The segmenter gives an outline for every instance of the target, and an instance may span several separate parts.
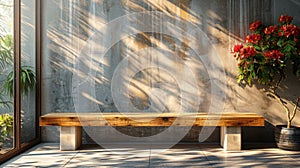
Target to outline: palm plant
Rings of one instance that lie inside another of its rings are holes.
[[[33,71],[32,67],[28,66],[22,66],[21,69],[21,90],[22,94],[27,95],[30,90],[34,88],[36,80],[35,72]],[[3,87],[6,91],[11,97],[13,94],[13,89],[14,73],[12,70],[7,76],[4,82]]]
[[[5,94],[1,93],[0,94],[0,110],[3,109],[10,109],[11,106],[10,106],[12,103],[12,101],[8,100],[5,99],[3,95]]]
[[[2,70],[0,74],[3,77],[0,82],[1,82],[0,93],[0,107],[4,108],[4,107],[8,108],[12,102],[8,100],[5,99],[6,94],[7,95],[11,97],[13,96],[13,84],[14,80],[13,61],[13,39],[11,35],[7,35],[5,36],[0,38],[0,67]],[[34,71],[32,67],[23,65],[21,68],[20,80],[21,82],[21,93],[25,95],[28,94],[29,91],[35,87],[36,80],[36,76]]]
[[[7,69],[13,65],[13,40],[11,35],[8,35],[4,36],[0,36],[0,67],[1,71],[0,74],[2,78],[0,78],[1,80],[5,77],[6,71]],[[0,93],[0,109],[9,109],[12,102],[6,98],[4,89],[3,87],[4,81],[0,81],[1,82]]]
[[[3,70],[4,69],[9,65],[12,65],[13,63],[13,39],[11,35],[7,35],[3,37],[0,37],[0,66]]]

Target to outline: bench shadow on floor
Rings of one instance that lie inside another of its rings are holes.
[[[274,144],[244,144],[244,148],[242,151],[234,152],[225,151],[217,144],[178,144],[167,150],[162,150],[163,146],[155,148],[148,148],[149,144],[135,144],[131,147],[123,147],[113,144],[114,148],[109,149],[96,145],[82,145],[80,149],[76,151],[59,151],[59,144],[42,143],[7,163],[4,167],[72,167],[145,167],[256,167],[300,167],[300,154],[296,151],[286,151],[274,148]]]

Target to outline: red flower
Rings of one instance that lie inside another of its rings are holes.
[[[271,59],[272,58],[276,60],[277,60],[284,57],[284,54],[277,50],[269,50],[265,52],[265,57]]]
[[[231,52],[234,53],[241,52],[239,51],[243,48],[243,44],[238,44],[233,47]]]
[[[259,34],[251,34],[253,35],[248,35],[245,40],[247,43],[258,43],[261,39],[261,35]]]
[[[264,33],[267,34],[272,34],[276,32],[277,32],[278,28],[277,26],[270,26],[266,28],[265,27]]]
[[[255,31],[260,25],[261,27],[261,22],[258,20],[256,21],[251,24],[250,23],[249,29]]]
[[[240,51],[240,59],[248,58],[248,57],[256,55],[256,51],[254,47],[250,46],[247,46],[243,47]]]
[[[282,23],[291,23],[291,22],[293,19],[293,17],[288,15],[281,15],[279,18],[279,22]]]
[[[279,36],[283,36],[283,35],[287,37],[289,37],[291,35],[295,35],[299,34],[298,31],[297,27],[295,25],[289,24],[290,25],[285,25],[281,26],[280,30],[284,32],[282,33],[280,33]]]

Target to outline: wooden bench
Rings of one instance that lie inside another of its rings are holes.
[[[186,113],[178,115],[177,113],[163,113],[158,115],[157,113],[128,113],[124,114],[117,112],[115,113],[51,113],[44,115],[39,118],[39,122],[40,126],[60,126],[60,150],[76,150],[81,144],[81,136],[82,126],[137,126],[141,127],[164,126],[171,126],[175,120],[181,122],[176,122],[176,126],[221,126],[221,146],[226,150],[241,150],[241,126],[264,126],[264,117],[254,113],[228,113],[218,114],[196,113]],[[143,121],[149,121],[147,122],[141,122]]]

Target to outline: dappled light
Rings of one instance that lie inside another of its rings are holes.
[[[299,167],[299,162],[298,161],[300,156],[297,152],[285,151],[274,148],[271,146],[264,147],[260,146],[259,149],[244,150],[241,152],[225,152],[216,145],[208,144],[201,145],[197,144],[179,144],[159,154],[152,154],[160,148],[151,148],[151,147],[143,149],[135,147],[107,149],[94,145],[87,145],[83,147],[78,151],[74,152],[70,151],[61,152],[56,144],[49,144],[45,143],[37,146],[37,147],[22,155],[17,157],[17,160],[11,162],[9,166],[15,167],[24,166],[57,167],[82,167],[97,167],[101,166],[110,167],[196,167],[232,167],[233,165],[236,167],[285,167]],[[136,144],[136,146],[143,145],[145,146],[145,144]],[[142,153],[144,155],[138,155]]]
[[[182,110],[186,111],[253,112],[264,115],[268,121],[273,124],[282,122],[284,116],[271,100],[261,92],[262,88],[250,87],[241,87],[236,84],[236,76],[235,61],[230,55],[230,47],[245,37],[249,24],[256,19],[265,20],[267,24],[273,20],[272,14],[268,13],[273,3],[258,1],[252,2],[223,2],[219,5],[205,1],[137,1],[131,0],[118,2],[104,1],[78,1],[71,3],[65,1],[45,2],[44,6],[53,6],[43,12],[48,27],[44,32],[47,42],[43,51],[44,73],[50,83],[46,82],[44,87],[50,101],[56,103],[44,106],[44,111],[51,112],[55,111],[60,112],[76,111],[81,112],[105,112],[126,111],[130,112],[155,111],[164,112]],[[252,10],[251,5],[257,8],[256,13],[247,14]],[[60,14],[55,16],[49,14],[55,11]],[[139,12],[145,12],[139,15],[132,15]],[[108,24],[115,26],[107,28]],[[118,19],[123,16],[123,21]],[[214,99],[219,96],[219,100]]]
[[[0,0],[0,112],[1,116],[0,121],[0,163],[24,150],[41,143],[12,161],[10,166],[17,167],[28,166],[51,167],[91,167],[96,166],[119,167],[299,167],[300,155],[296,152],[277,149],[274,137],[274,129],[280,124],[286,124],[286,116],[280,103],[287,109],[294,109],[296,113],[292,125],[300,126],[300,109],[299,105],[300,85],[299,76],[294,76],[293,72],[299,73],[298,57],[299,29],[300,22],[299,9],[300,3],[295,0],[278,1],[266,0],[237,1],[195,0],[50,0],[43,1],[19,0]],[[267,86],[261,85],[257,79],[263,75],[265,81],[270,81],[275,65],[286,68],[279,74],[286,74],[287,79],[275,87],[277,92],[281,97],[279,103],[275,101],[276,95],[268,94]],[[266,60],[271,60],[268,73],[263,72]],[[282,65],[290,55],[294,67],[290,68],[289,63]],[[280,15],[284,15],[277,27],[268,27],[276,23]],[[285,43],[275,38],[284,37],[291,38]],[[246,79],[245,74],[251,77],[252,82],[236,79]],[[289,25],[291,18],[296,26]],[[279,46],[278,51],[273,51],[275,46]],[[288,26],[292,28],[293,32],[288,32]],[[10,16],[11,23],[4,16]],[[264,48],[271,49],[267,53]]]

